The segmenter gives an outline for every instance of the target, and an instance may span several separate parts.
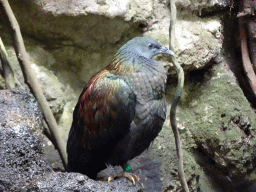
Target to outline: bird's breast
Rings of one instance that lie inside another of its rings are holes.
[[[128,73],[127,73],[123,75],[126,81],[129,83],[131,87],[138,99],[140,98],[146,102],[154,100],[158,100],[164,97],[165,93],[165,89],[166,75],[165,73],[155,72],[148,72],[138,71],[140,72]]]

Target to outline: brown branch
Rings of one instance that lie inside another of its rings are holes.
[[[255,74],[256,72],[256,29],[255,31],[256,25],[256,19],[255,19],[256,17],[250,17],[249,19],[248,17],[247,23],[247,27],[248,31],[247,29],[248,40],[250,56],[251,62],[253,66]],[[255,6],[256,8],[256,3]]]
[[[58,128],[57,124],[55,119],[44,95],[41,89],[39,84],[36,79],[32,70],[31,70],[29,58],[24,45],[19,26],[15,17],[7,0],[0,0],[0,5],[2,6],[5,13],[9,21],[10,29],[11,29],[11,33],[14,44],[16,54],[23,73],[24,78],[26,83],[37,100],[43,112],[45,121],[50,129],[51,134],[53,139],[55,140],[56,146],[55,146],[59,153],[63,163],[64,167],[66,167],[67,163],[66,146]]]
[[[247,37],[245,29],[245,22],[244,17],[240,17],[239,20],[239,29],[240,33],[241,47],[242,60],[245,73],[251,88],[254,94],[255,97],[256,95],[256,76],[251,62],[250,59],[248,47],[247,41]]]
[[[171,107],[170,114],[170,118],[172,129],[174,134],[176,147],[177,151],[178,161],[178,169],[179,177],[181,184],[182,187],[185,192],[189,192],[188,186],[186,180],[184,171],[183,166],[183,155],[180,140],[179,134],[176,121],[176,109],[180,101],[181,96],[183,91],[184,79],[184,72],[182,68],[177,61],[175,57],[173,57],[172,60],[173,63],[176,68],[178,75],[178,80],[177,91],[176,91],[173,103]],[[170,0],[170,6],[171,14],[169,32],[169,49],[174,50],[175,37],[175,33],[176,13],[176,9],[175,2],[174,0]]]
[[[15,87],[15,83],[14,74],[12,69],[9,63],[8,56],[8,54],[7,53],[4,45],[1,38],[0,39],[0,58],[2,65],[2,69],[1,73],[2,75],[5,80],[6,87],[7,89],[11,89]]]

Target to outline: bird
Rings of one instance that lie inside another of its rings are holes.
[[[110,172],[108,181],[112,181],[119,175],[113,174],[113,166],[120,166],[124,169],[124,174],[120,175],[129,179],[135,184],[135,179],[140,180],[137,175],[130,173],[131,167],[127,162],[139,155],[150,146],[161,130],[166,117],[166,110],[165,87],[167,76],[164,67],[158,62],[152,58],[156,55],[161,54],[165,54],[174,57],[174,53],[166,47],[150,37],[134,37],[120,48],[115,55],[113,60],[105,67],[90,78],[83,90],[73,111],[73,120],[68,137],[67,146],[68,161],[67,168],[67,172],[78,172],[86,175],[92,179],[96,179],[98,173],[104,169],[109,168]]]

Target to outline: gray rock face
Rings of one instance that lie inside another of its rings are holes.
[[[45,163],[42,151],[42,144],[39,138],[42,137],[41,132],[41,120],[42,116],[38,108],[37,102],[35,100],[32,95],[20,90],[6,91],[1,89],[0,94],[0,190],[5,191],[20,191],[24,188],[29,188],[31,184],[31,180],[40,175],[52,172],[52,169]]]
[[[176,0],[176,5],[179,10],[185,14],[189,14],[192,12],[193,12],[201,16],[205,16],[209,14],[212,14],[230,6],[231,2],[230,0],[208,0],[210,1],[202,0],[204,1],[197,0],[193,1],[189,0]],[[185,8],[187,9],[184,9]]]
[[[36,185],[37,186],[39,190],[37,191],[43,191],[41,192],[48,191],[57,192],[62,191],[71,192],[76,191],[97,192],[106,192],[111,191],[116,192],[125,191],[134,192],[138,192],[142,190],[142,188],[138,182],[135,186],[131,182],[124,178],[114,181],[110,183],[88,179],[88,177],[78,173],[53,173],[44,178],[37,180]]]
[[[134,187],[131,182],[124,178],[110,183],[93,181],[86,176],[76,173],[55,173],[46,162],[42,152],[42,146],[41,120],[42,116],[38,108],[37,103],[32,95],[24,91],[15,89],[11,91],[5,90],[0,90],[0,191],[55,191],[73,191],[77,190],[84,191],[130,191],[135,192],[142,189],[139,183]]]
[[[223,41],[232,41],[229,49],[235,50],[235,39],[230,40],[230,35],[224,34],[223,29],[223,23],[230,22],[229,0],[192,1],[188,0],[176,0],[177,10],[176,37],[175,52],[178,60],[187,74],[185,81],[185,92],[182,102],[179,106],[177,114],[184,152],[184,164],[186,176],[191,190],[207,192],[228,191],[237,184],[245,186],[252,182],[256,181],[255,166],[255,113],[244,95],[246,91],[242,92],[234,77],[221,66],[210,67],[220,53],[223,45]],[[74,1],[66,0],[28,0],[24,1],[16,0],[9,0],[23,33],[26,46],[35,70],[54,113],[59,120],[63,132],[68,133],[72,118],[72,110],[82,89],[89,78],[97,71],[110,62],[117,49],[134,36],[148,36],[154,38],[162,44],[168,46],[170,17],[169,0],[93,0],[89,1],[79,0]],[[93,182],[80,174],[72,173],[53,173],[50,167],[45,163],[36,131],[31,133],[27,128],[34,127],[39,127],[35,121],[29,120],[33,113],[35,102],[31,102],[32,96],[19,92],[6,92],[6,97],[1,93],[0,100],[0,190],[22,189],[32,189],[44,191],[59,191],[63,188],[67,191],[80,190],[96,191],[103,190],[124,191],[137,190],[137,188],[128,188],[122,189],[117,186],[122,180],[115,181],[104,188],[106,182]],[[176,151],[168,117],[163,129],[150,148],[138,158],[131,162],[134,172],[141,177],[143,187],[145,191],[181,191],[177,170],[177,162]],[[0,24],[0,35],[6,45],[11,61],[17,64],[17,60],[7,31],[3,24]],[[170,104],[175,90],[176,81],[172,81],[173,66],[163,58],[159,57],[160,61],[164,64],[169,73],[169,91],[167,95]],[[227,26],[229,33],[235,33],[236,29],[234,23]],[[24,98],[28,98],[23,102],[12,102],[11,98]],[[49,146],[46,151],[51,147],[52,152],[48,153],[48,159],[56,153],[53,146]],[[26,117],[16,114],[22,110],[28,110]],[[219,17],[225,10],[228,14],[228,19]],[[105,180],[107,176],[103,171],[98,179]],[[4,81],[0,76],[0,87],[4,87]],[[235,58],[235,65],[238,65],[239,58]],[[8,109],[15,110],[11,114],[7,113]],[[131,184],[124,179],[124,186]],[[225,56],[233,58],[233,56],[227,52]],[[238,69],[238,73],[243,76],[242,69]],[[21,69],[15,68],[16,75]],[[249,132],[253,136],[248,140]],[[11,174],[17,176],[12,180]],[[28,188],[33,180],[33,186]],[[252,50],[254,44],[250,43]],[[224,66],[228,63],[224,60]],[[36,177],[38,182],[34,182]]]
[[[101,0],[84,1],[80,0],[73,1],[31,0],[21,4],[16,0],[10,0],[10,4],[16,16],[23,33],[42,43],[33,42],[28,39],[25,42],[32,61],[37,65],[44,66],[48,69],[52,70],[62,84],[70,85],[78,97],[88,79],[99,70],[111,61],[118,48],[134,36],[149,36],[158,41],[164,45],[168,45],[170,16],[169,1],[155,0],[157,1],[143,0],[127,0],[123,1]],[[214,5],[227,5],[221,1],[213,1],[208,2],[194,1],[189,1],[189,7],[186,3],[180,4],[178,0],[176,4],[178,8],[177,16],[175,52],[179,62],[186,70],[193,70],[205,68],[213,60],[217,57],[222,46],[222,31],[221,22],[218,17],[201,18],[191,12],[192,9],[198,11],[203,4],[210,8]],[[55,114],[63,111],[63,102],[60,98],[55,100],[50,98],[54,106],[56,101],[56,109],[52,108]],[[163,62],[167,69],[171,67],[169,62]],[[7,35],[2,34],[5,43]],[[50,74],[47,78],[51,81],[53,79]],[[49,82],[43,87],[48,87]],[[42,71],[38,69],[38,74]]]

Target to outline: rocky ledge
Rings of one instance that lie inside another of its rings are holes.
[[[141,191],[141,186],[139,182],[134,186],[131,182],[123,178],[109,183],[102,181],[95,181],[88,178],[88,177],[78,173],[55,172],[46,162],[42,151],[43,145],[41,141],[43,137],[41,124],[42,116],[37,103],[33,96],[22,90],[17,89],[13,90],[1,90],[0,93],[0,170],[0,191],[98,191]]]

